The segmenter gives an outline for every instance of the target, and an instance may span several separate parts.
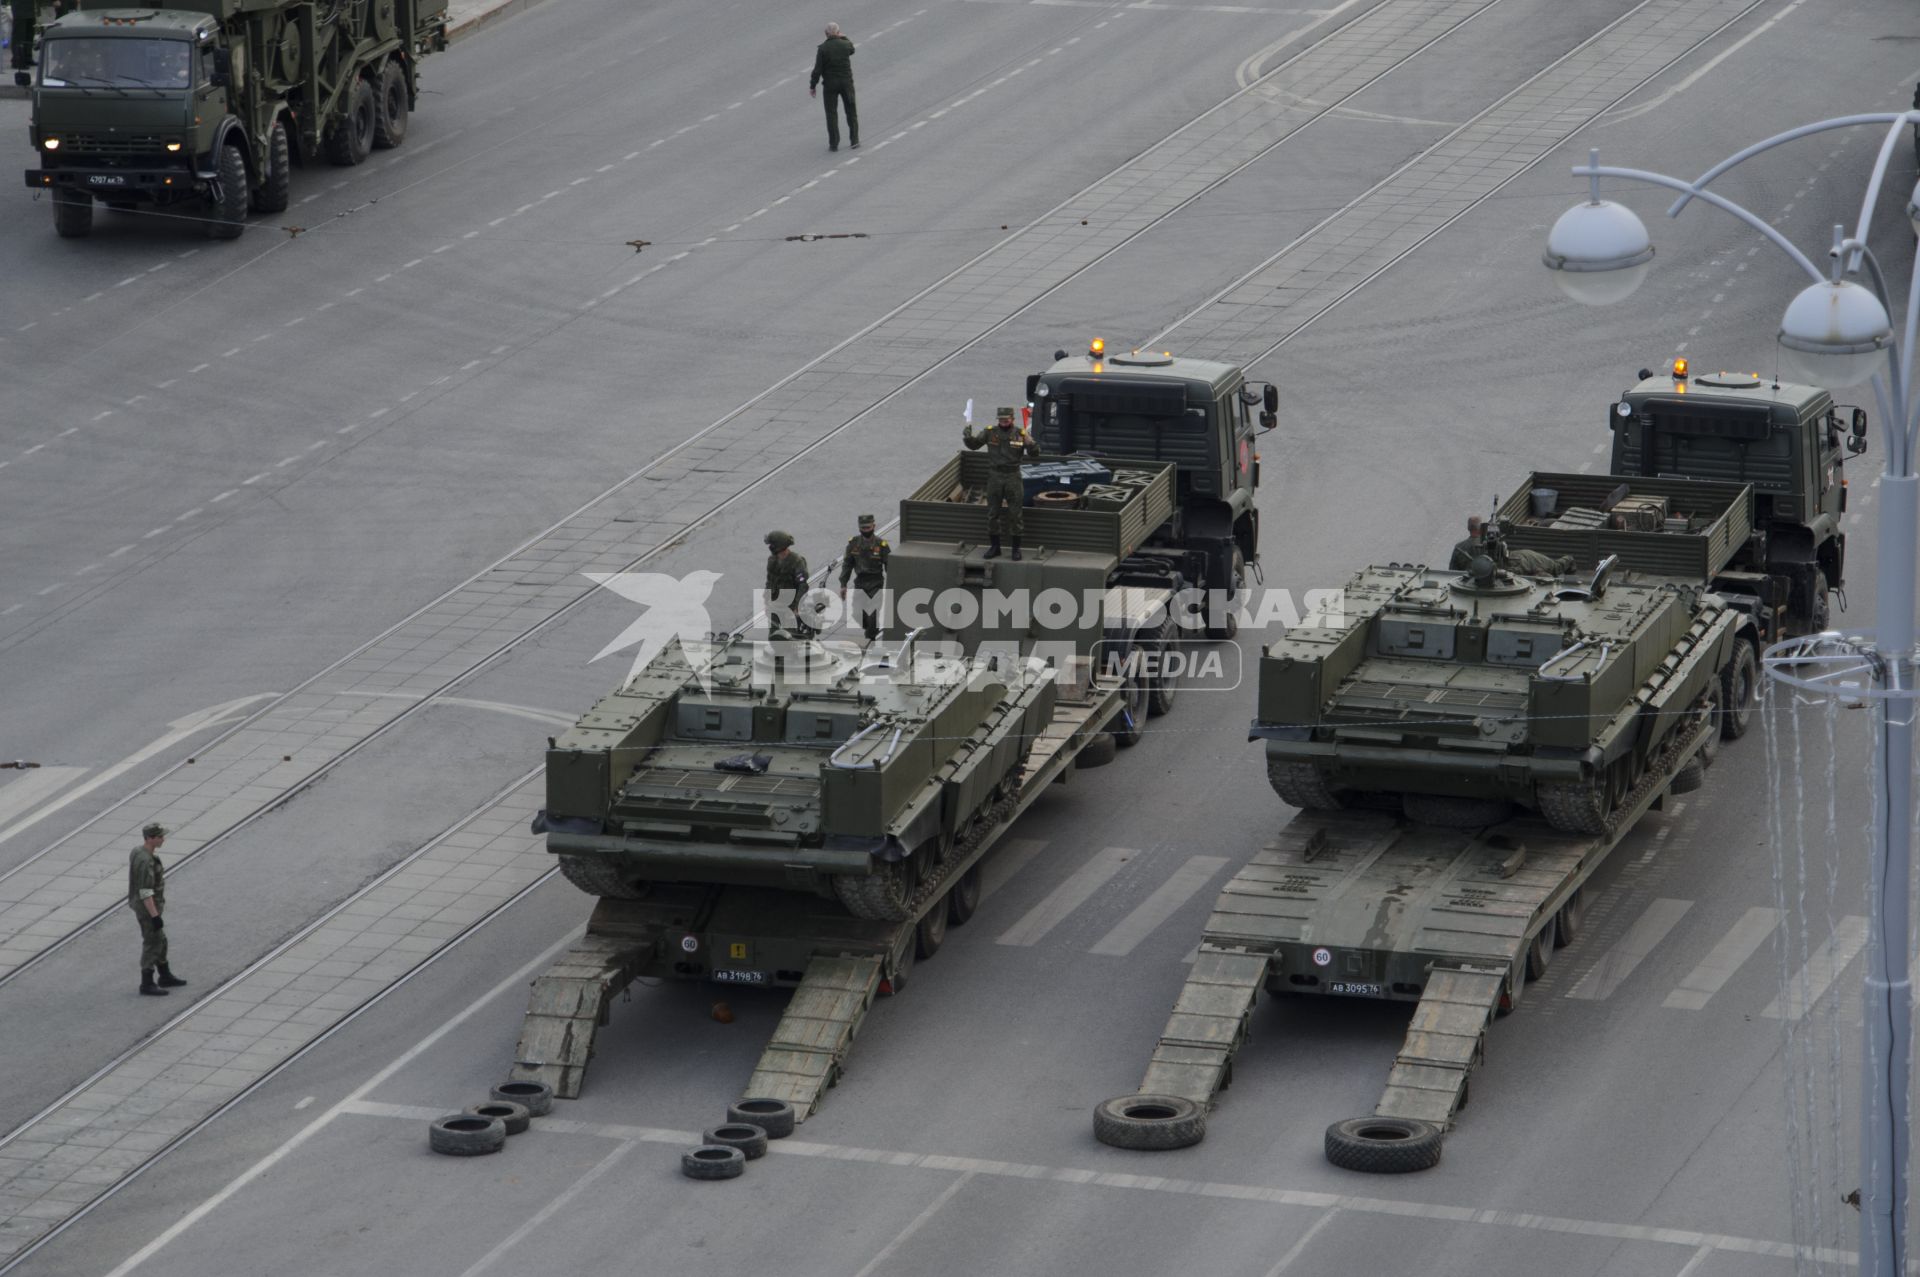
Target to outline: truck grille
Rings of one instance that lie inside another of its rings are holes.
[[[61,155],[74,154],[109,157],[164,154],[164,139],[159,135],[132,135],[95,132],[63,133]]]

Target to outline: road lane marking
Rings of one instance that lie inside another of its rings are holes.
[[[637,1147],[637,1142],[623,1141],[571,1185],[467,1269],[461,1277],[477,1277],[490,1268],[510,1250],[565,1207]]]
[[[1126,956],[1211,881],[1226,861],[1225,856],[1192,856],[1163,884],[1093,946],[1090,952],[1107,956]]]
[[[0,824],[12,819],[30,807],[46,799],[85,773],[87,768],[77,766],[44,766],[28,772],[0,788]]]
[[[1111,879],[1136,853],[1129,848],[1107,847],[1097,853],[1030,910],[1011,928],[996,939],[998,944],[1024,946],[1035,944]]]
[[[1047,845],[1046,840],[1012,838],[1003,840],[996,848],[990,851],[981,865],[981,898],[984,902],[1015,876]]]
[[[854,1277],[870,1277],[947,1204],[956,1195],[973,1180],[975,1172],[969,1171],[958,1176],[945,1188],[865,1265],[856,1273]]]
[[[1677,1009],[1700,1010],[1767,939],[1778,925],[1782,916],[1779,910],[1765,907],[1752,907],[1665,1000],[1663,1006]]]
[[[1322,1229],[1335,1220],[1339,1213],[1338,1208],[1329,1210],[1319,1217],[1283,1255],[1264,1277],[1281,1277],[1289,1267],[1305,1250]]]
[[[1795,975],[1783,995],[1773,1000],[1762,1012],[1763,1018],[1801,1020],[1827,991],[1841,973],[1864,948],[1867,937],[1867,920],[1862,916],[1850,915],[1843,918],[1830,936],[1819,946]]]
[[[1694,902],[1661,898],[1653,901],[1612,947],[1565,993],[1568,998],[1599,1000],[1607,998],[1617,989],[1688,911]]]

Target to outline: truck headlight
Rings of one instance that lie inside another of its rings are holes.
[[[43,140],[42,144],[44,149],[48,151],[54,151],[60,148],[60,140],[55,137],[48,137]]]
[[[171,153],[177,152],[181,150],[181,143],[177,141],[170,141],[165,143],[165,150]]]

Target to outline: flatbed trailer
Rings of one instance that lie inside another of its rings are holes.
[[[1608,833],[1563,834],[1532,815],[1475,831],[1419,825],[1382,811],[1303,811],[1234,875],[1215,903],[1189,974],[1152,1055],[1137,1094],[1106,1101],[1096,1111],[1095,1136],[1120,1148],[1174,1148],[1203,1139],[1205,1117],[1232,1080],[1235,1056],[1251,1035],[1257,994],[1355,997],[1417,1004],[1372,1117],[1333,1123],[1325,1146],[1330,1161],[1354,1171],[1422,1170],[1438,1161],[1443,1137],[1468,1099],[1470,1074],[1482,1062],[1491,1019],[1516,1007],[1523,989],[1581,929],[1585,885],[1638,820],[1676,791],[1675,778],[1719,734],[1718,724],[1704,715],[1691,731],[1681,733],[1627,801]],[[1341,908],[1358,900],[1371,908]]]
[[[1111,749],[1102,738],[1127,704],[1122,680],[1089,669],[1074,687],[1062,689],[1051,720],[1032,742],[1018,789],[969,834],[963,850],[917,900],[910,918],[896,922],[858,920],[825,900],[811,901],[772,888],[694,883],[660,883],[648,899],[600,898],[581,940],[533,982],[510,1079],[546,1083],[558,1098],[578,1098],[598,1028],[608,1023],[614,1000],[638,977],[703,980],[726,985],[791,987],[794,994],[741,1095],[786,1101],[804,1122],[839,1077],[857,1031],[877,994],[901,992],[914,962],[920,923],[937,907],[961,924],[978,903],[980,863],[1049,786],[1065,781],[1088,747]]]

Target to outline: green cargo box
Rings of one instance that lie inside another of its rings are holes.
[[[1590,570],[1608,555],[1618,555],[1622,566],[1640,572],[1707,582],[1726,566],[1745,543],[1753,527],[1753,491],[1750,485],[1719,481],[1537,472],[1497,510],[1509,549],[1526,548],[1555,556],[1572,556],[1581,570]],[[1604,527],[1605,516],[1630,504],[1662,503],[1668,513],[1662,530],[1623,530]],[[1533,497],[1537,491],[1555,494],[1546,512],[1536,515]],[[1583,519],[1599,526],[1581,526]]]
[[[1124,503],[1090,502],[1074,508],[1052,508],[1038,504],[1024,508],[1025,544],[1125,559],[1173,517],[1175,466],[1171,463],[1111,460],[1112,485],[1130,490]],[[901,501],[900,542],[983,543],[988,539],[988,510],[983,503],[955,496],[985,489],[989,463],[983,454],[965,451],[952,458],[910,496]],[[1045,457],[1048,462],[1073,458]]]

